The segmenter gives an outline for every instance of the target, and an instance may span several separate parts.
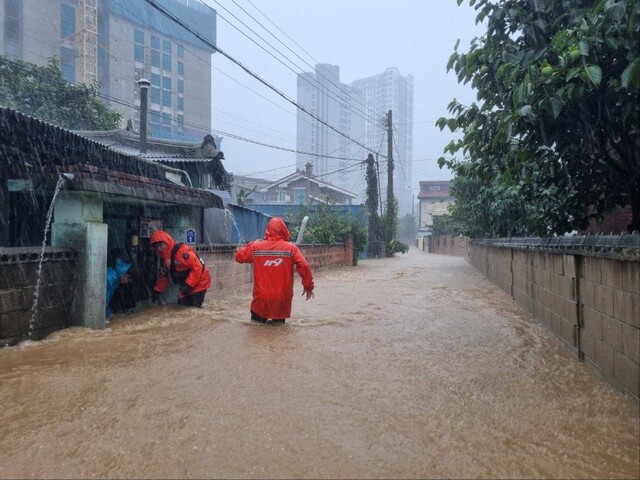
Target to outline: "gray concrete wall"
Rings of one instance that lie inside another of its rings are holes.
[[[616,388],[638,398],[640,387],[640,262],[593,256],[518,249],[495,246],[471,244],[469,252],[470,263],[509,295],[533,317],[540,321],[568,350],[591,366]]]

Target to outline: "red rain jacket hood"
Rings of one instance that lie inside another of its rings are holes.
[[[282,218],[275,217],[270,219],[266,228],[264,238],[266,240],[280,240],[289,241],[290,237],[290,233],[285,223]]]
[[[174,282],[178,283],[183,286],[188,286],[190,290],[190,294],[206,291],[211,285],[211,276],[209,270],[201,261],[196,251],[188,245],[183,243],[178,247],[173,256],[174,262],[174,272],[177,274]],[[168,233],[162,230],[155,230],[151,235],[149,245],[159,242],[164,242],[168,245],[163,252],[158,250],[156,252],[164,264],[164,269],[161,269],[160,274],[158,275],[154,290],[161,293],[170,285],[172,252],[177,243]],[[179,296],[181,298],[185,296],[181,289]],[[181,277],[180,281],[176,282],[176,277]]]
[[[150,246],[156,243],[161,242],[165,242],[168,246],[163,252],[157,251],[160,257],[164,259],[170,259],[171,252],[176,243],[174,239],[166,232],[162,230],[156,230],[152,232],[149,243]]]

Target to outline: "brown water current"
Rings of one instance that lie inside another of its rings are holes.
[[[167,305],[115,318],[104,332],[72,327],[43,340],[0,349],[0,478],[640,478],[640,423],[638,402],[614,390],[584,364],[568,354],[546,330],[460,258],[428,254],[414,249],[393,259],[361,261],[358,266],[316,273],[315,299],[305,302],[297,276],[292,318],[283,326],[252,324],[249,319],[250,289],[230,293],[222,300],[207,298],[203,310]]]

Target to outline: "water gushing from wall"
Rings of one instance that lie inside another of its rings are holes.
[[[238,243],[245,243],[244,235],[242,233],[231,211],[227,209],[224,209],[225,219],[225,220],[229,219],[237,232],[238,234]]]
[[[34,329],[37,315],[38,307],[39,293],[42,275],[42,268],[48,232],[50,227],[54,207],[57,196],[66,182],[70,178],[67,176],[61,175],[56,184],[54,192],[47,215],[43,238],[42,247],[40,254],[37,272],[37,279],[34,294],[34,302],[32,306],[32,315],[29,324],[29,335],[30,337]]]

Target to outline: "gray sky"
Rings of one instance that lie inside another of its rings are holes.
[[[419,180],[443,180],[451,178],[450,171],[438,169],[436,160],[452,137],[448,132],[440,132],[433,122],[441,116],[448,116],[447,105],[454,97],[466,104],[475,101],[475,94],[468,85],[459,85],[453,72],[446,74],[446,64],[458,38],[461,51],[468,51],[470,39],[482,34],[482,28],[475,25],[475,12],[466,2],[458,7],[456,0],[206,0],[219,13],[217,39],[220,48],[295,101],[296,97],[296,73],[313,70],[316,63],[328,63],[340,66],[340,81],[349,85],[354,80],[382,73],[387,67],[397,67],[402,75],[414,75],[414,103],[413,188],[417,195]],[[253,78],[220,54],[213,56],[213,128],[261,142],[295,150],[296,120],[295,107]],[[255,145],[227,137],[222,144],[227,170],[237,174],[249,174],[270,179],[279,178],[295,171],[295,153]],[[284,60],[289,69],[239,32],[243,32],[264,46],[257,33],[297,65]],[[269,29],[286,47],[262,28],[247,13]]]

